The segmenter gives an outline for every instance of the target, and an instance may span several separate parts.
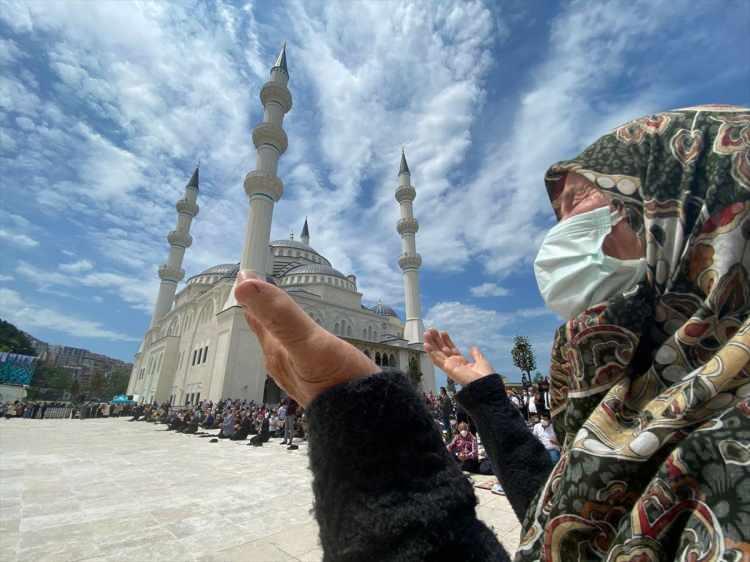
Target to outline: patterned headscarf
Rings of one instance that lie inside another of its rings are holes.
[[[568,172],[583,176],[626,209],[629,222],[646,243],[647,279],[631,290],[587,310],[558,329],[552,353],[551,386],[554,427],[563,446],[562,457],[527,514],[517,560],[596,560],[646,562],[661,560],[750,560],[750,110],[731,106],[699,106],[636,119],[599,139],[577,158],[552,165],[545,178],[552,205],[559,217],[559,199]]]

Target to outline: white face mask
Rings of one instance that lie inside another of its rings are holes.
[[[467,436],[468,432],[465,430],[461,430],[460,433],[461,436],[465,438]]]
[[[646,267],[645,259],[622,260],[605,255],[602,248],[605,239],[619,219],[617,213],[612,213],[608,207],[602,207],[591,211],[573,216],[558,223],[547,233],[534,263],[534,270],[540,292],[548,307],[564,318],[569,320],[585,310],[633,287],[644,278]]]

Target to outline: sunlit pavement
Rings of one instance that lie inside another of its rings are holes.
[[[260,448],[246,446],[247,442],[218,441],[165,431],[165,426],[141,422],[129,423],[126,418],[75,420],[0,420],[0,559],[4,561],[171,561],[318,561],[322,559],[312,508],[311,474],[308,469],[306,443],[301,442],[299,450],[289,451],[275,439]],[[506,499],[477,488],[478,514],[497,534],[510,553],[516,550],[521,529]]]

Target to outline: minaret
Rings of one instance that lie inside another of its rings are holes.
[[[167,237],[170,247],[167,263],[161,266],[158,271],[161,282],[157,299],[150,326],[153,327],[163,316],[169,312],[172,306],[178,282],[184,277],[184,272],[181,268],[185,251],[192,243],[192,238],[189,233],[192,220],[199,212],[199,208],[197,204],[197,199],[199,188],[199,170],[197,166],[185,189],[185,196],[177,202],[176,206],[178,217],[176,229],[170,232]]]
[[[423,343],[424,326],[421,317],[421,297],[419,285],[419,271],[422,261],[421,256],[416,252],[415,235],[418,230],[418,223],[413,214],[412,203],[416,196],[416,191],[410,183],[410,172],[403,149],[398,177],[400,182],[394,196],[400,205],[401,217],[397,224],[397,231],[401,235],[403,252],[399,260],[399,265],[403,272],[404,279],[406,320],[404,331],[404,338],[410,343]]]
[[[277,175],[278,158],[287,150],[287,136],[282,127],[284,115],[292,108],[292,97],[287,87],[288,77],[285,42],[270,72],[270,79],[261,89],[260,98],[264,108],[263,121],[252,130],[252,137],[257,153],[256,170],[249,173],[245,178],[244,187],[249,198],[250,208],[240,266],[243,270],[253,271],[264,278],[271,270],[269,245],[274,204],[281,198],[283,191],[283,184]]]
[[[309,246],[309,242],[310,240],[308,224],[307,218],[306,216],[303,228],[301,234],[301,240],[304,244]]]

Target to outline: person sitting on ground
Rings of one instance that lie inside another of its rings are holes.
[[[468,423],[464,422],[460,422],[457,426],[458,432],[447,446],[448,451],[453,455],[463,471],[477,473],[478,471],[478,450],[477,439],[470,431]]]
[[[270,440],[271,436],[269,427],[270,425],[269,414],[267,413],[260,422],[258,433],[250,438],[250,444],[257,447],[262,445]]]
[[[235,430],[235,420],[236,416],[234,411],[230,411],[224,418],[220,432],[217,437],[221,439],[225,439],[230,438],[234,434]]]
[[[240,419],[239,423],[235,424],[235,430],[234,434],[229,438],[232,440],[246,440],[250,431],[250,428],[252,423],[250,415],[246,410],[242,415]]]
[[[543,412],[541,415],[541,421],[533,426],[532,433],[540,441],[547,451],[553,463],[557,463],[560,458],[560,448],[554,430],[552,426],[549,412]]]

